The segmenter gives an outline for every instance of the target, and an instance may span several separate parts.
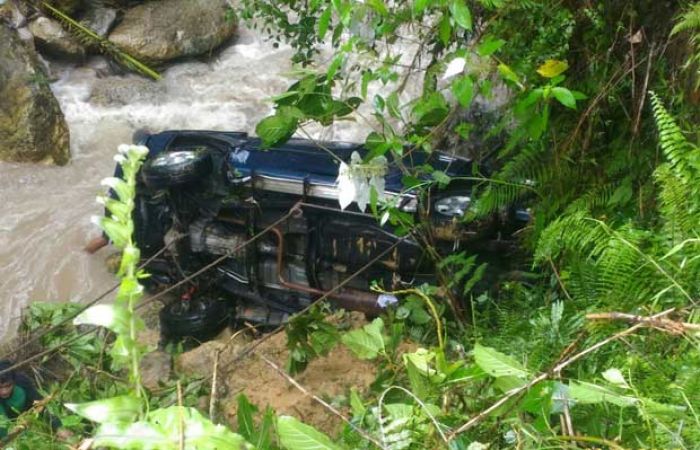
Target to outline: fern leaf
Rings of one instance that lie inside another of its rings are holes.
[[[101,52],[106,54],[125,67],[131,70],[156,80],[160,79],[160,75],[156,71],[134,57],[125,52],[113,43],[102,37],[86,26],[78,22],[58,9],[54,7],[47,2],[43,2],[41,6],[45,9],[63,25],[65,29],[73,34],[84,45],[93,45],[99,48]]]
[[[700,2],[696,2],[689,7],[678,19],[676,24],[672,30],[670,35],[674,35],[681,32],[691,30],[695,30],[700,32]]]

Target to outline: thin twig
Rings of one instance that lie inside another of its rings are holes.
[[[241,334],[251,329],[255,330],[255,326],[248,325],[248,327],[239,330],[232,334],[224,346],[223,346],[216,351],[213,367],[209,411],[210,421],[215,422],[215,412],[217,393],[218,368],[220,356],[224,349],[236,338]]]
[[[571,297],[566,288],[551,258],[548,258],[551,267],[560,287],[565,295],[569,301],[573,301],[572,297]]]
[[[221,352],[217,351],[214,358],[212,380],[210,397],[209,412],[209,417],[212,422],[215,422],[215,411],[217,392],[218,366]]]
[[[672,334],[680,335],[688,331],[700,331],[700,324],[680,322],[669,319],[658,319],[651,317],[642,316],[618,312],[608,312],[604,313],[593,313],[585,315],[587,320],[607,320],[609,321],[620,320],[666,331]]]
[[[306,396],[310,397],[344,422],[364,438],[382,450],[384,448],[379,442],[365,431],[359,428],[334,407],[326,402],[322,399],[309,391],[272,361],[263,354],[262,353],[258,356],[281,376]]]
[[[538,383],[558,373],[567,366],[613,341],[630,334],[645,326],[639,323],[627,329],[617,333],[605,339],[559,363],[548,372],[544,372],[534,378],[529,382],[522,386],[508,391],[504,396],[489,407],[478,414],[464,424],[448,435],[448,441],[452,440],[459,434],[469,429],[480,422],[489,415],[512,398],[523,393],[531,388]],[[676,308],[671,308],[651,317],[657,319],[664,317],[673,312]]]

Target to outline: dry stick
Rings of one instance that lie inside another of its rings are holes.
[[[681,334],[687,331],[700,331],[700,324],[681,322],[668,319],[657,319],[650,317],[636,315],[618,312],[610,312],[606,313],[593,313],[585,315],[587,320],[621,320],[663,330],[673,334]]]
[[[573,300],[565,286],[556,267],[553,262],[551,258],[548,258],[548,260],[555,276],[563,292],[569,301],[573,301]]]
[[[215,423],[215,419],[214,414],[215,414],[216,398],[217,395],[216,390],[217,390],[218,370],[219,361],[221,352],[217,351],[215,354],[213,369],[211,389],[209,409],[209,417],[211,421]]]
[[[644,80],[642,85],[640,102],[637,111],[633,128],[633,135],[638,134],[641,120],[641,117],[647,95],[647,89],[650,76],[651,69],[652,67],[653,55],[655,51],[655,45],[656,44],[652,43],[649,56]]]
[[[212,378],[211,391],[209,409],[209,417],[212,422],[215,422],[215,413],[216,399],[218,376],[218,367],[220,356],[224,349],[237,337],[241,334],[249,329],[255,329],[255,327],[249,325],[248,328],[244,328],[236,332],[232,335],[224,346],[216,351],[213,365]]]
[[[380,443],[366,432],[355,425],[339,411],[319,397],[309,391],[283,370],[279,366],[262,354],[259,354],[259,357],[275,370],[278,374],[287,380],[291,384],[305,395],[311,398],[343,421],[364,438],[382,450],[384,448]]]
[[[558,363],[554,368],[547,372],[542,373],[523,386],[510,390],[500,399],[488,408],[484,410],[454,431],[447,436],[448,441],[452,440],[459,434],[469,429],[478,423],[513,397],[525,392],[538,383],[548,378],[552,374],[560,373],[562,369],[583,357],[593,352],[607,344],[613,341],[630,334],[643,327],[643,324],[639,323],[631,327],[607,338],[580,352],[565,360]],[[671,308],[651,317],[651,319],[657,319],[665,316],[676,310]]]

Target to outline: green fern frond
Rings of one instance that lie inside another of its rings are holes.
[[[93,45],[100,49],[100,51],[108,55],[125,67],[131,70],[156,80],[160,79],[160,75],[156,71],[129,54],[120,49],[117,45],[102,37],[86,26],[78,22],[58,9],[54,7],[47,2],[43,2],[42,7],[50,13],[55,18],[84,45]]]
[[[477,201],[473,213],[473,218],[481,218],[512,204],[524,196],[537,192],[537,185],[552,177],[552,169],[546,158],[543,158],[540,149],[529,147],[524,149],[503,167],[489,184]]]
[[[678,177],[676,177],[668,165],[664,164],[657,168],[654,174],[655,179],[657,183],[661,188],[659,195],[659,209],[663,219],[664,235],[668,236],[670,245],[682,241],[688,237],[693,236],[698,228],[698,212],[692,200],[692,193],[687,184],[682,182]]]
[[[690,163],[689,152],[696,148],[685,137],[673,118],[665,108],[663,104],[655,93],[650,91],[649,94],[651,101],[654,118],[659,132],[659,140],[660,146],[675,172],[686,182],[694,180],[698,171],[696,167],[691,167]]]
[[[696,2],[689,7],[677,20],[676,24],[672,30],[670,35],[674,35],[681,32],[690,30],[700,32],[700,2]]]

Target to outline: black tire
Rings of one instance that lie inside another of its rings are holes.
[[[185,301],[175,301],[166,305],[159,313],[162,336],[168,341],[179,340],[183,338],[190,337],[202,342],[211,339],[217,335],[230,323],[230,308],[228,302],[222,299],[202,298]]]
[[[156,156],[148,160],[144,165],[142,171],[142,177],[143,181],[149,188],[156,189],[160,189],[178,186],[198,181],[210,173],[212,169],[212,163],[211,156],[208,149],[199,147],[201,148],[192,148],[176,149]]]

